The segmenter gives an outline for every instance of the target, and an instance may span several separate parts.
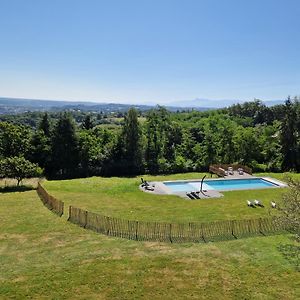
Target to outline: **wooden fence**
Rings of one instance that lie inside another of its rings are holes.
[[[69,221],[85,228],[110,236],[125,238],[140,241],[153,241],[177,243],[186,242],[205,242],[235,239],[249,236],[268,235],[286,231],[277,218],[265,218],[255,219],[235,220],[221,221],[205,223],[188,223],[178,224],[127,220],[104,216],[71,206],[69,208]]]
[[[149,222],[143,221],[126,220],[112,217],[108,217],[71,206],[69,206],[69,221],[80,226],[106,235],[140,241],[152,241],[178,243],[189,242],[206,242],[236,239],[249,236],[268,235],[285,232],[287,231],[278,218],[264,218],[254,219],[230,220],[202,223],[193,222],[180,224],[176,223]],[[38,183],[37,192],[45,206],[60,216],[64,214],[64,203],[48,194],[46,190]]]
[[[37,190],[37,192],[40,198],[44,204],[47,208],[55,213],[60,216],[62,216],[64,212],[64,202],[61,201],[48,194],[48,192],[42,187],[40,183],[38,183]]]

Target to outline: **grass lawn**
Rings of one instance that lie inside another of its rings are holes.
[[[140,182],[140,178],[110,178],[92,177],[92,178],[58,181],[47,181],[43,184],[50,194],[65,202],[65,208],[71,205],[94,212],[109,216],[118,217],[133,220],[140,220],[164,222],[204,222],[229,219],[236,219],[266,217],[271,213],[270,200],[274,200],[279,203],[282,194],[287,189],[270,189],[223,192],[224,197],[220,198],[192,201],[171,195],[155,195],[143,192],[138,189]],[[203,177],[204,173],[189,173],[164,176],[146,176],[147,180],[152,181],[186,179],[198,179]],[[246,203],[246,200],[259,199],[267,206],[264,208],[249,208]],[[269,174],[258,174],[284,180],[285,174]],[[300,174],[293,174],[294,177],[300,179]]]
[[[103,236],[69,223],[63,218],[59,218],[44,207],[34,191],[18,193],[0,193],[0,252],[1,258],[0,299],[186,299],[299,299],[299,274],[292,263],[283,256],[278,246],[295,243],[287,236],[258,237],[225,242],[202,244],[172,244],[137,242]],[[111,179],[113,186],[110,194],[108,179],[94,178],[63,183],[55,182],[46,184],[53,193],[68,196],[71,202],[76,192],[70,190],[80,190],[86,186],[81,195],[82,206],[86,201],[92,206],[96,192],[99,188],[99,198],[114,199],[113,194],[118,188],[125,193],[127,189],[131,189],[127,195],[140,195],[132,190],[138,179]],[[167,212],[166,206],[162,205],[162,211]],[[184,200],[171,198],[179,203]],[[80,198],[75,198],[76,203],[80,203]],[[141,197],[143,200],[158,201]],[[163,203],[169,200],[159,198]],[[95,186],[89,194],[87,190]],[[116,205],[124,198],[120,197]],[[61,191],[64,185],[66,191]],[[105,209],[109,212],[109,206]],[[167,218],[168,214],[163,214]]]

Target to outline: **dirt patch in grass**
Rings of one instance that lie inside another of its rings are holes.
[[[8,239],[16,240],[16,243],[20,244],[24,244],[25,243],[28,241],[28,235],[24,234],[17,234],[8,233],[4,234],[0,234],[0,240],[4,241]]]

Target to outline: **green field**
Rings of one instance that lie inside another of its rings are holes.
[[[279,250],[280,245],[291,245],[295,243],[287,236],[258,237],[225,242],[202,244],[173,244],[138,242],[108,237],[78,227],[57,216],[44,207],[34,191],[0,194],[0,217],[1,221],[0,234],[1,269],[0,282],[0,299],[150,299],[299,299],[299,275],[294,266]]]
[[[0,298],[69,299],[176,299],[297,299],[300,294],[297,282],[300,278],[295,261],[291,260],[292,251],[286,256],[282,250],[297,245],[288,235],[250,238],[232,241],[202,244],[173,244],[138,242],[104,236],[66,222],[67,214],[61,219],[44,207],[34,191],[25,192],[0,193],[0,218],[2,222],[0,232],[1,273],[0,280]],[[140,178],[93,178],[58,181],[45,181],[43,184],[50,194],[65,202],[65,207],[72,205],[110,216],[141,220],[182,222],[191,221],[208,221],[230,219],[253,218],[261,216],[268,216],[271,211],[269,207],[252,209],[247,207],[246,199],[261,199],[266,205],[272,199],[280,203],[281,194],[287,189],[270,189],[247,191],[225,192],[223,198],[191,201],[174,196],[151,195],[138,190]],[[201,178],[204,174],[191,173],[152,177],[147,176],[147,180],[167,180]],[[285,174],[260,174],[284,180]],[[293,174],[293,178],[300,178],[299,174]],[[25,184],[32,184],[36,181],[29,181]],[[6,181],[7,186],[12,182]]]
[[[140,182],[140,178],[110,178],[92,177],[92,178],[58,181],[46,181],[43,184],[50,194],[65,202],[65,207],[71,205],[94,212],[109,216],[122,218],[131,220],[167,222],[204,222],[229,219],[237,219],[266,217],[271,213],[270,204],[270,200],[274,200],[280,204],[281,195],[287,189],[271,189],[255,190],[224,192],[224,197],[220,198],[192,201],[171,195],[155,195],[143,192],[138,189]],[[151,181],[202,178],[203,173],[189,173],[164,176],[146,176],[147,180]],[[245,201],[253,199],[259,199],[265,204],[266,208],[249,208]],[[260,174],[283,180],[287,174],[277,174]],[[300,174],[293,174],[292,177],[300,179]]]

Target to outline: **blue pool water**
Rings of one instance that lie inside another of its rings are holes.
[[[205,180],[203,183],[203,190],[216,190],[218,191],[235,190],[256,189],[272,187],[276,187],[277,185],[269,181],[265,180],[261,178],[255,178],[251,179],[233,179],[221,180],[223,179],[217,180]],[[200,189],[201,181],[179,181],[175,182],[164,182],[164,184],[174,192],[182,192],[199,191]]]

